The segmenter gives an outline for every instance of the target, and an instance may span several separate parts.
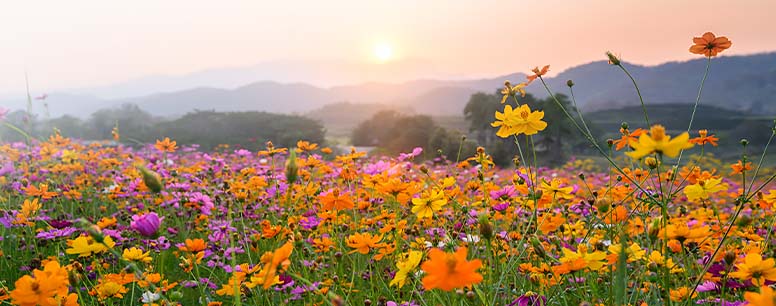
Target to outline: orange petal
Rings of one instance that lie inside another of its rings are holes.
[[[714,34],[710,32],[707,32],[703,34],[702,38],[708,43],[713,42],[715,38],[715,36]]]

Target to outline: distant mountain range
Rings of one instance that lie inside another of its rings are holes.
[[[378,103],[412,108],[416,113],[443,115],[460,115],[471,94],[479,91],[493,92],[502,86],[504,80],[520,82],[526,79],[524,74],[517,73],[493,78],[470,80],[440,80],[428,79],[397,83],[371,83],[323,88],[303,83],[283,83],[272,81],[261,81],[233,88],[202,87],[151,94],[128,98],[102,99],[81,90],[76,93],[52,93],[48,96],[51,116],[66,114],[84,117],[98,109],[131,102],[159,116],[177,116],[196,109],[205,110],[230,111],[256,110],[283,113],[305,113],[328,104],[340,102],[363,103]],[[743,56],[726,56],[714,58],[702,97],[702,104],[757,114],[776,114],[776,52]],[[557,93],[568,94],[566,80],[574,80],[574,92],[581,109],[588,111],[619,108],[638,104],[638,98],[630,81],[623,72],[602,60],[570,68],[547,80],[551,88]],[[671,62],[649,67],[625,63],[637,81],[647,104],[689,104],[694,102],[705,65],[705,58],[682,62]],[[217,69],[211,76],[204,72],[197,74],[196,78],[216,80],[218,75],[228,79],[229,73]],[[548,96],[539,82],[529,85],[528,91],[542,97]],[[22,109],[25,101],[3,99],[0,104]],[[129,92],[127,83],[116,87],[117,91]],[[99,92],[105,93],[111,90],[111,86],[99,88]],[[247,75],[241,75],[238,79],[246,79]]]

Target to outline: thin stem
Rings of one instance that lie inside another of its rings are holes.
[[[637,84],[637,83],[633,77],[628,71],[622,64],[618,64],[617,66],[621,68],[630,79],[632,82],[636,90],[638,96],[640,100],[641,105],[645,119],[646,123],[646,126],[651,126],[648,116],[643,97]]]
[[[589,128],[585,121],[580,109],[579,108],[577,104],[573,90],[573,87],[569,87],[570,93],[574,107],[579,117],[582,124],[590,137],[593,138],[592,133]]]

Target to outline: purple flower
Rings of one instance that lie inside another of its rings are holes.
[[[133,221],[131,222],[130,227],[135,230],[139,232],[142,236],[150,237],[154,235],[159,229],[161,222],[164,218],[160,218],[155,212],[152,212],[141,215],[132,216]]]
[[[7,174],[12,174],[16,171],[15,170],[13,162],[9,161],[6,161],[0,168],[0,176],[3,176]]]
[[[546,305],[546,297],[530,293],[528,293],[519,297],[507,306],[542,306]]]
[[[507,200],[512,198],[516,196],[517,195],[517,191],[514,186],[510,185],[496,191],[492,191],[489,193],[492,200]]]
[[[493,205],[492,208],[496,211],[497,211],[501,212],[505,210],[509,207],[509,202],[503,202]]]
[[[411,153],[400,153],[398,159],[400,161],[411,160],[415,157],[419,156],[422,152],[424,150],[420,147],[415,147]]]

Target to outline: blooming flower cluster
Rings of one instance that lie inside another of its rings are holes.
[[[620,139],[611,140],[607,158],[616,154],[627,162],[603,168],[590,160],[575,160],[555,170],[524,162],[511,169],[496,168],[487,152],[481,148],[458,161],[417,162],[421,149],[391,157],[369,157],[355,150],[338,154],[321,145],[301,140],[295,148],[281,148],[267,142],[266,149],[255,152],[225,147],[207,153],[166,139],[141,147],[87,144],[57,134],[46,141],[0,144],[0,256],[0,304],[22,305],[267,305],[281,303],[299,305],[661,305],[683,303],[718,305],[773,305],[776,295],[770,285],[776,284],[776,268],[772,249],[776,202],[773,171],[744,157],[732,166],[732,173],[693,162],[667,166],[697,146],[715,145],[720,139],[702,129],[694,139],[689,132],[670,133],[660,124],[631,129],[623,124]],[[550,70],[535,68],[527,83],[506,86],[504,111],[495,113],[499,137],[533,137],[549,126],[541,112],[505,99],[522,94],[528,82],[539,80]],[[731,45],[726,38],[703,35],[690,50],[711,58]]]

